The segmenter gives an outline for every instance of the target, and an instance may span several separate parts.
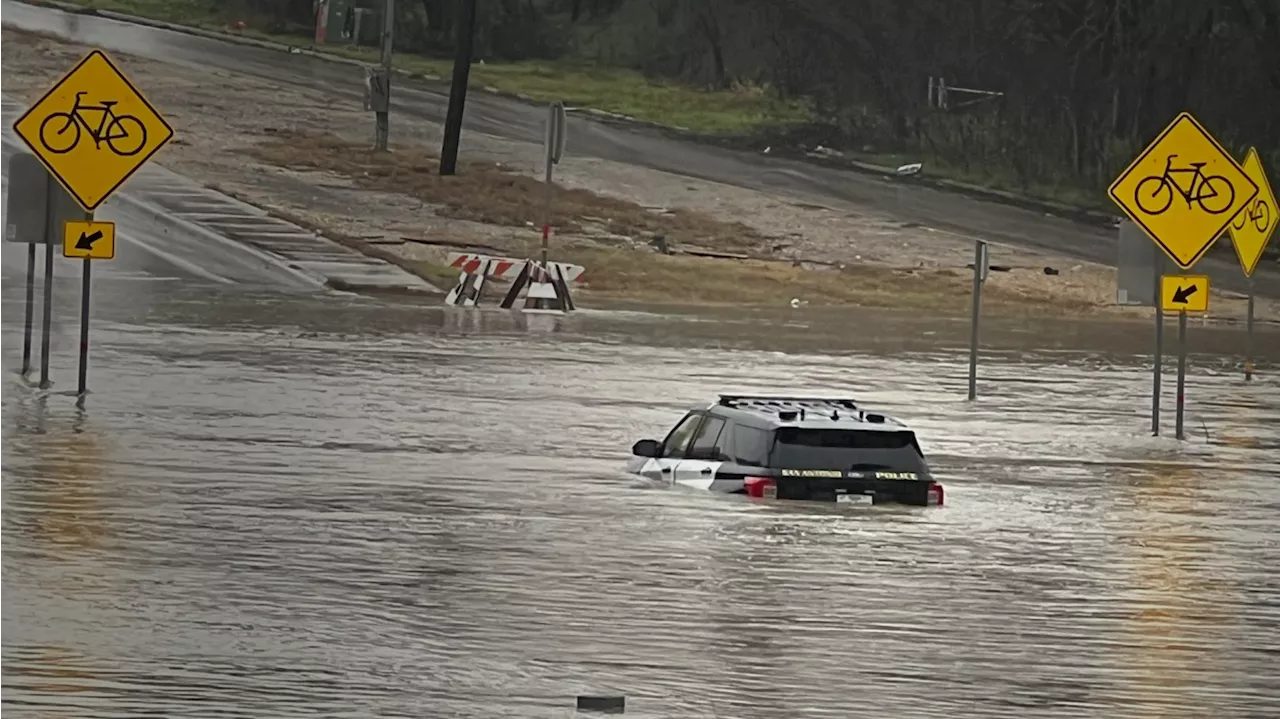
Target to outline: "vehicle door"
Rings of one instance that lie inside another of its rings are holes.
[[[683,458],[706,412],[694,411],[687,414],[671,431],[664,440],[659,457],[653,459],[650,463],[642,473],[653,478],[668,482],[674,481],[674,469]]]
[[[686,451],[685,456],[674,468],[674,481],[678,484],[703,489],[710,489],[715,480],[715,472],[724,462],[724,452],[719,445],[720,437],[724,431],[726,419],[708,415],[704,420]]]

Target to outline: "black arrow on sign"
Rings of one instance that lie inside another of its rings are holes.
[[[82,233],[75,246],[76,250],[92,251],[93,247],[93,243],[103,238],[103,232],[99,230],[89,234]]]
[[[1188,287],[1179,287],[1175,292],[1172,299],[1172,303],[1183,304],[1187,304],[1190,297],[1197,292],[1198,288],[1195,284]]]

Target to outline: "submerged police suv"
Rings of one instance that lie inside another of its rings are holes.
[[[628,463],[626,471],[660,481],[719,492],[743,494],[753,497],[869,504],[894,503],[927,506],[944,504],[944,488],[934,481],[914,433],[896,419],[864,410],[850,399],[721,395],[716,405],[688,412],[661,442],[649,439],[639,441],[631,448],[635,458]]]

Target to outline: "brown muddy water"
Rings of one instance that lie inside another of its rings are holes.
[[[1148,326],[992,322],[979,402],[965,402],[964,323],[890,313],[741,312],[700,319],[631,312],[584,312],[568,322],[441,310],[341,296],[299,297],[108,271],[97,284],[90,399],[82,413],[64,395],[43,396],[14,379],[21,346],[21,276],[6,262],[4,300],[3,485],[3,706],[15,717],[569,717],[576,693],[626,694],[628,717],[807,717],[1275,717],[1280,697],[1280,402],[1274,329],[1259,340],[1272,362],[1247,386],[1229,352],[1241,332],[1193,328],[1187,443],[1149,436]],[[646,485],[619,473],[634,439],[661,436],[687,405],[710,401],[719,390],[847,391],[914,424],[949,495],[944,509],[767,505]],[[75,289],[59,287],[54,390],[74,386]]]

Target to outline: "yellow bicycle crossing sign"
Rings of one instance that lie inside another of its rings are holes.
[[[1257,195],[1239,211],[1230,224],[1229,231],[1239,260],[1246,277],[1252,276],[1266,246],[1280,221],[1280,212],[1277,208],[1275,195],[1265,174],[1256,148],[1250,148],[1243,164],[1243,170],[1259,188]]]
[[[1252,202],[1260,189],[1215,138],[1189,112],[1179,114],[1110,186],[1108,193],[1116,204],[1139,226],[1144,230],[1179,267],[1189,270],[1226,230],[1237,213]]]
[[[173,129],[102,51],[94,49],[15,122],[14,131],[86,210],[93,211],[173,137]]]

